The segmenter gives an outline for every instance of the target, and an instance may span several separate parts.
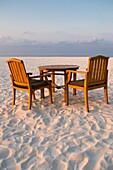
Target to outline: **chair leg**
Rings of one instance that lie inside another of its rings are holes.
[[[65,98],[66,104],[68,107],[69,103],[69,89],[67,84],[65,87]]]
[[[36,98],[35,97],[35,93],[33,91],[32,95],[32,99],[35,100]]]
[[[29,98],[28,105],[28,110],[31,110],[32,98],[32,92],[30,90],[29,94]]]
[[[12,88],[12,105],[15,105],[15,99],[16,93],[16,89]]]
[[[89,112],[88,99],[88,90],[86,88],[84,91],[84,95],[85,105],[86,111]]]
[[[104,97],[106,101],[106,104],[109,104],[108,99],[108,92],[107,87],[104,87]]]
[[[54,103],[53,102],[52,95],[52,88],[49,88],[49,92],[50,100],[50,104]]]

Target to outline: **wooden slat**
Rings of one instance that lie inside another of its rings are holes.
[[[101,70],[102,68],[101,75],[101,80],[105,79],[105,75],[107,70],[106,69],[106,60],[103,60],[102,63]]]
[[[15,80],[18,81],[19,81],[19,73],[17,69],[17,65],[16,62],[13,63],[14,67],[14,72]]]
[[[24,83],[27,82],[26,76],[27,77],[26,71],[24,65],[24,63],[21,63],[20,68],[23,80]]]
[[[102,68],[103,64],[103,61],[101,59],[97,59],[99,60],[98,70],[98,74],[97,78],[98,76],[97,80],[99,81],[102,80],[102,76],[100,75],[102,75],[103,67]]]
[[[99,59],[97,59],[97,63],[96,70],[97,71],[96,74],[96,80],[99,81],[100,79],[101,67],[101,60]]]
[[[20,68],[19,65],[22,63],[16,63],[17,70],[18,74],[18,80],[19,82],[23,82],[23,81]]]
[[[98,63],[98,59],[93,61],[95,62],[95,64],[93,70],[94,68],[94,77],[93,81],[94,83],[97,79],[97,75]]]

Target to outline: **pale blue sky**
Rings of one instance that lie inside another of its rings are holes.
[[[39,45],[43,49],[41,45],[45,45],[46,47],[51,44],[52,46],[56,44],[61,44],[65,45],[69,43],[72,46],[73,43],[76,47],[77,50],[79,45],[80,47],[80,43],[83,46],[91,42],[94,46],[96,42],[98,48],[98,43],[104,45],[107,43],[108,47],[113,43],[113,0],[0,0],[0,47],[1,51],[0,55],[4,54],[4,50],[2,46],[17,46],[33,46],[32,52],[37,50],[33,47]],[[106,49],[105,53],[109,53],[109,49]],[[9,53],[13,50],[10,48]],[[57,51],[60,50],[57,46]],[[75,55],[78,55],[75,50]],[[22,50],[20,47],[20,53]],[[38,50],[36,55],[40,55],[38,54]],[[54,50],[52,53],[56,53]],[[69,49],[70,53],[72,51]],[[79,54],[79,49],[77,52]]]

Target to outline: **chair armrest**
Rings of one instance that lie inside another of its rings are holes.
[[[50,86],[52,81],[47,79],[49,78],[47,77],[51,77],[51,74],[49,73],[46,74],[33,76],[28,76],[28,78],[29,80],[37,78],[45,77],[45,79],[48,83],[49,85],[50,83]]]
[[[85,74],[89,73],[86,71],[79,71],[71,70],[67,70],[66,73],[70,73],[68,72],[72,73]]]
[[[32,75],[34,73],[28,72],[27,75]]]
[[[66,84],[67,84],[71,81],[71,77],[72,73],[74,73],[77,74],[75,73],[87,75],[88,72],[86,71],[79,71],[71,70],[67,70],[66,73],[67,73],[67,77]]]
[[[51,74],[49,73],[46,74],[33,76],[28,77],[30,78],[34,78],[47,77],[51,77]]]

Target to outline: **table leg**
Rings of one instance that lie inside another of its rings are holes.
[[[54,87],[55,81],[55,75],[53,70],[52,72],[52,86]],[[55,92],[55,88],[53,88],[52,87],[52,92]]]
[[[76,73],[73,73],[73,79],[75,82],[76,78]],[[73,95],[76,95],[76,89],[73,88]]]
[[[44,89],[41,89],[41,98],[44,98]],[[43,75],[43,70],[40,70],[40,75]],[[40,80],[43,80],[43,77],[40,77]]]

